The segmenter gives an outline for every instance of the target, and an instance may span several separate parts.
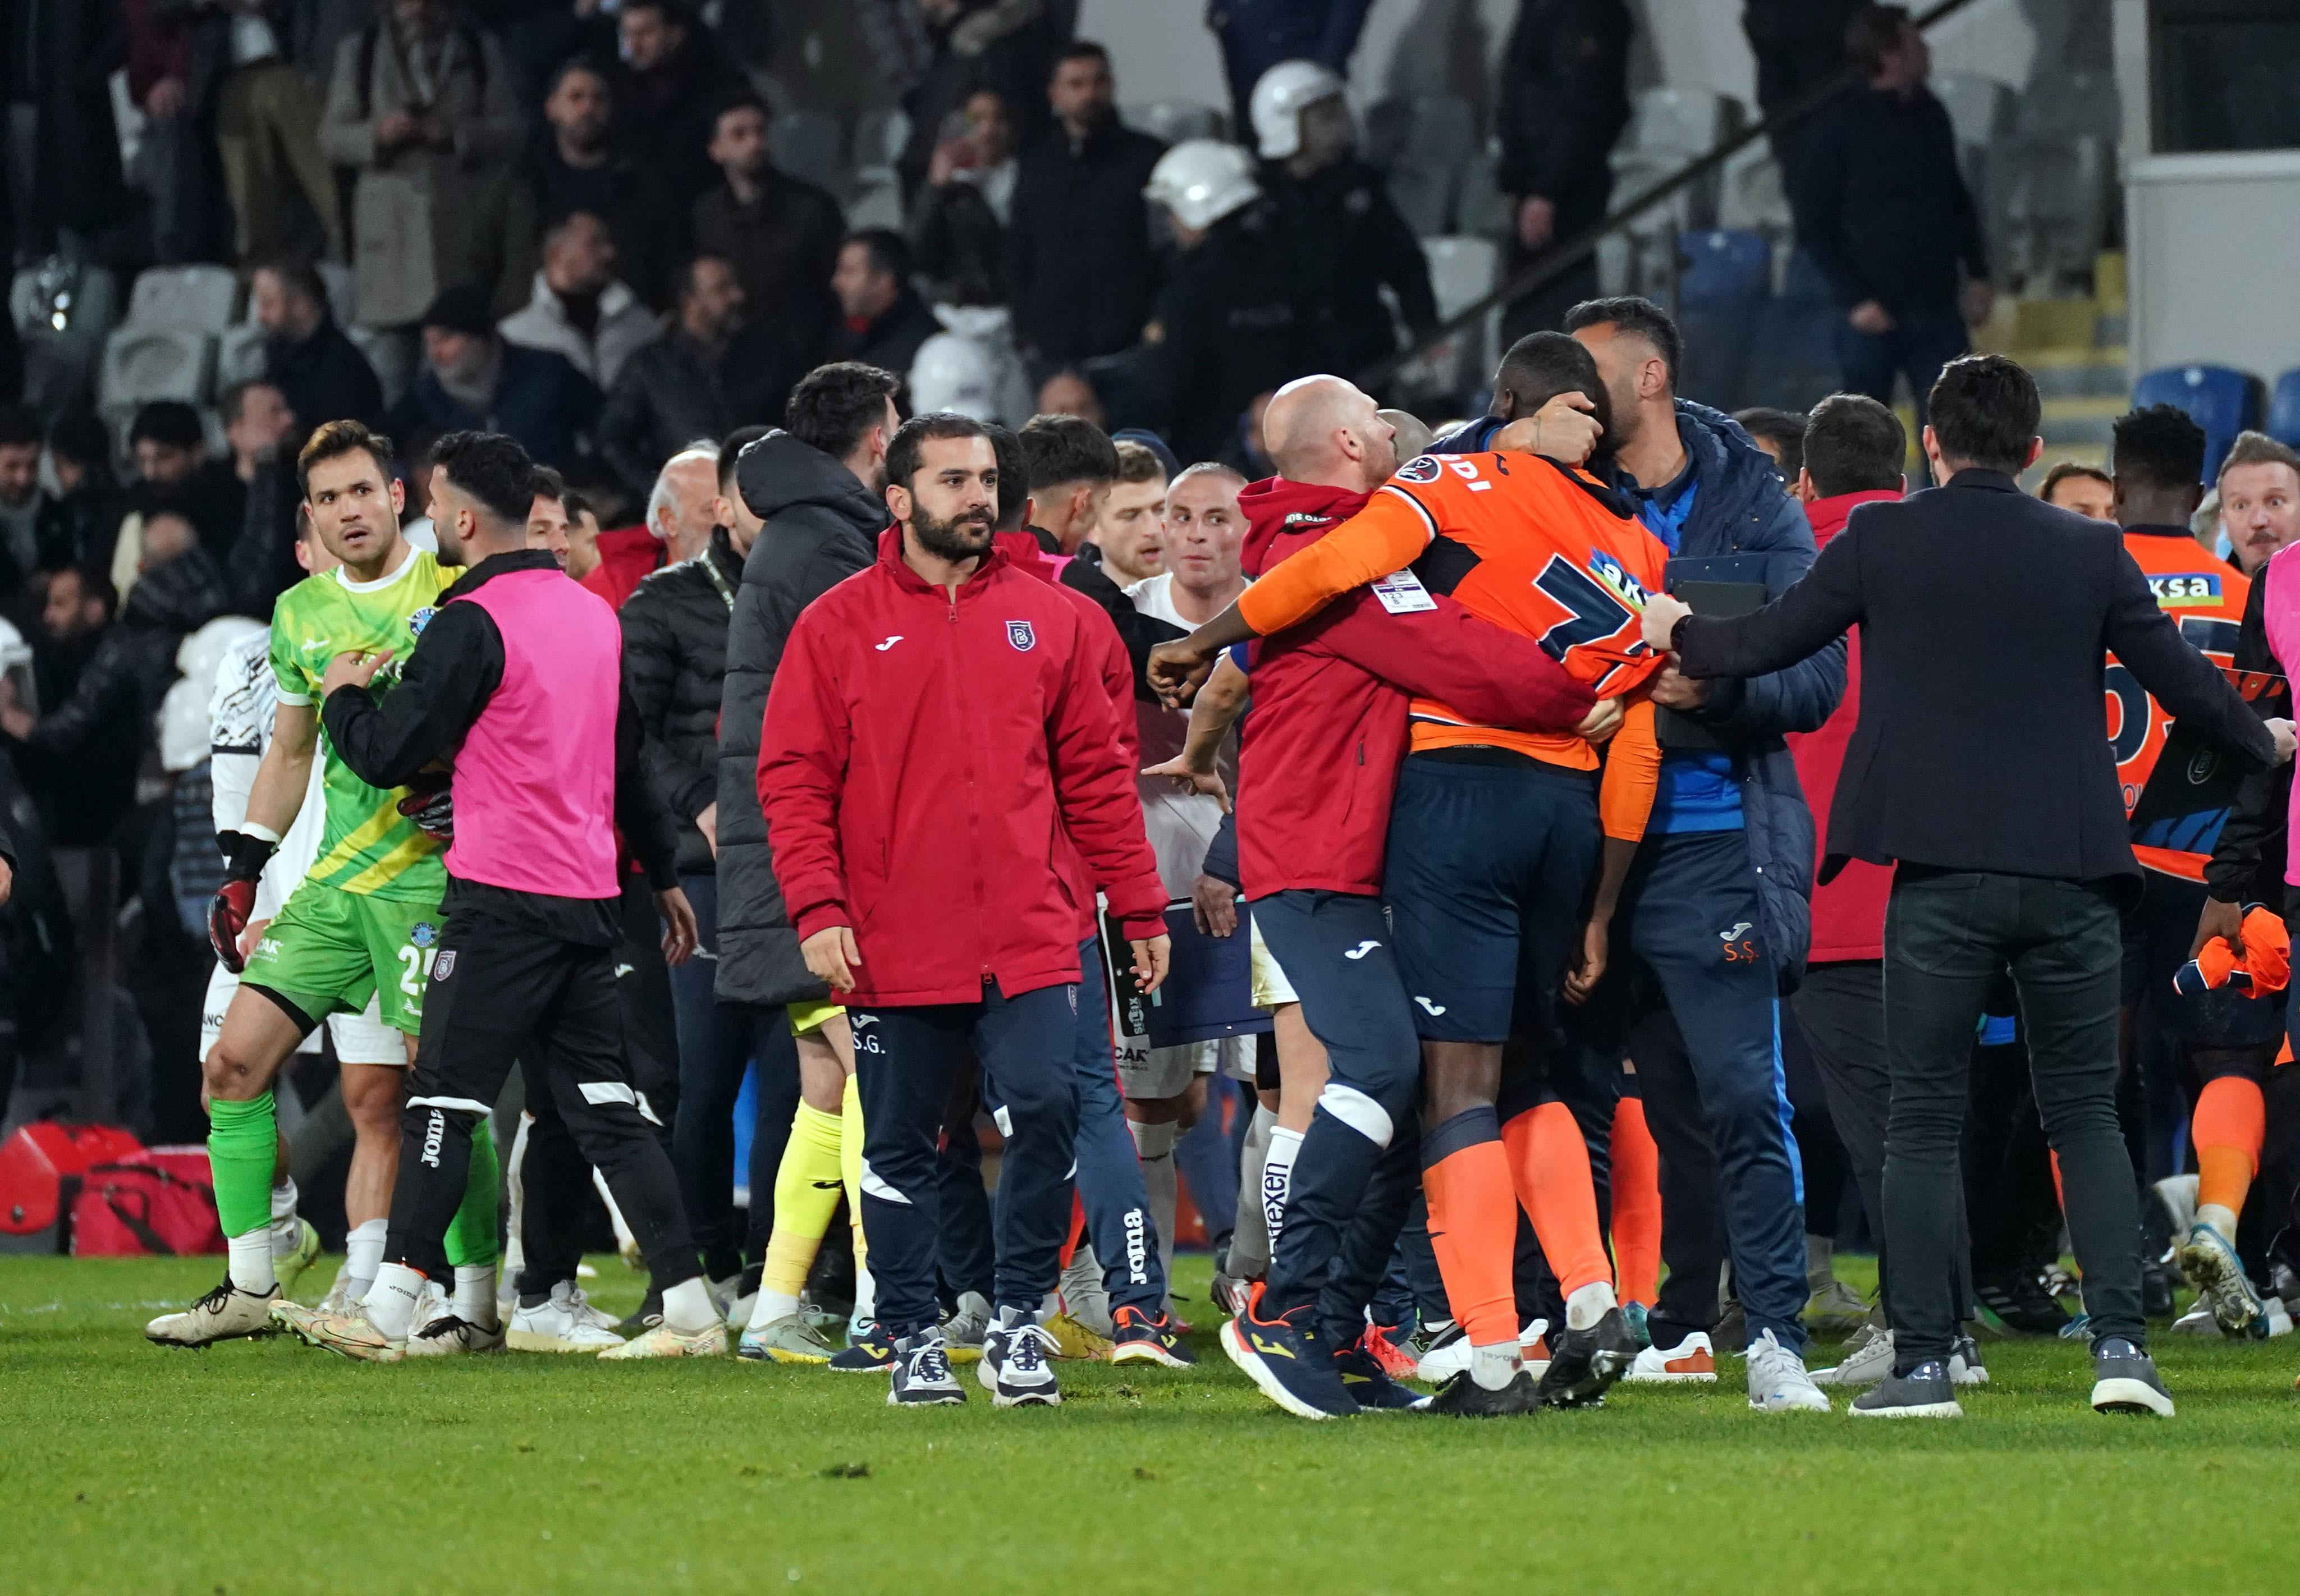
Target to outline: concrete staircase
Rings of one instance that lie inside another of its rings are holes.
[[[2129,408],[2124,259],[2121,252],[2103,252],[2096,260],[2094,295],[2082,298],[2026,298],[2001,301],[1990,323],[1975,333],[1978,347],[2017,359],[2035,375],[2043,402],[2041,430],[2046,447],[2023,484],[2033,489],[2052,465],[2064,459],[2104,467],[2107,462],[2112,421]]]

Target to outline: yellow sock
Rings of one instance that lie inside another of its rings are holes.
[[[842,1182],[842,1127],[840,1118],[802,1101],[796,1111],[790,1138],[778,1169],[775,1188],[775,1217],[762,1268],[762,1292],[796,1301],[837,1203]]]
[[[863,1139],[863,1126],[856,1080],[851,1074],[846,1080],[843,1090],[841,1120],[842,1141],[841,1158],[842,1175],[849,1209],[854,1255],[858,1270],[866,1266],[867,1257],[860,1201]]]

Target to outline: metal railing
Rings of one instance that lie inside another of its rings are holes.
[[[1549,286],[1575,270],[1611,235],[1626,229],[1641,216],[1702,181],[1748,145],[1803,122],[1861,79],[1849,69],[1817,86],[1650,187],[1599,221],[1573,233],[1530,262],[1526,270],[1453,315],[1404,351],[1375,365],[1359,378],[1359,387],[1377,393],[1409,365],[1473,328],[1490,312]],[[1921,31],[1973,4],[1976,0],[1943,0],[1912,20]]]

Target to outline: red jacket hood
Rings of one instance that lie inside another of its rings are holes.
[[[1904,495],[1899,489],[1867,490],[1812,500],[1804,505],[1805,513],[1817,546],[1823,546],[1843,528],[1854,509],[1866,503],[1896,501]]]
[[[1271,548],[1280,536],[1291,531],[1319,531],[1349,518],[1362,508],[1371,495],[1333,486],[1301,483],[1272,477],[1249,485],[1239,493],[1239,507],[1248,519],[1248,530],[1241,546],[1241,566],[1248,577],[1258,577],[1271,562]]]

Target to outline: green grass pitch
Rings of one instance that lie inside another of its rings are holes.
[[[2031,1585],[2089,1592],[2269,1590],[2282,1584],[2297,1494],[2300,1342],[2238,1347],[2160,1335],[2156,1348],[2181,1411],[2171,1422],[2092,1415],[2080,1347],[2031,1342],[1987,1344],[1992,1382],[1955,1424],[1749,1414],[1735,1362],[1712,1388],[1620,1388],[1603,1409],[1485,1426],[1390,1415],[1314,1426],[1278,1414],[1221,1358],[1204,1301],[1205,1260],[1183,1260],[1202,1365],[1188,1374],[1064,1364],[1061,1409],[996,1413],[978,1388],[963,1410],[889,1411],[881,1379],[723,1361],[622,1366],[512,1355],[365,1367],[279,1339],[184,1353],[146,1345],[142,1320],[212,1285],[221,1260],[0,1260],[0,1592],[1931,1592]],[[637,1301],[638,1278],[607,1258],[595,1294],[619,1311]]]

